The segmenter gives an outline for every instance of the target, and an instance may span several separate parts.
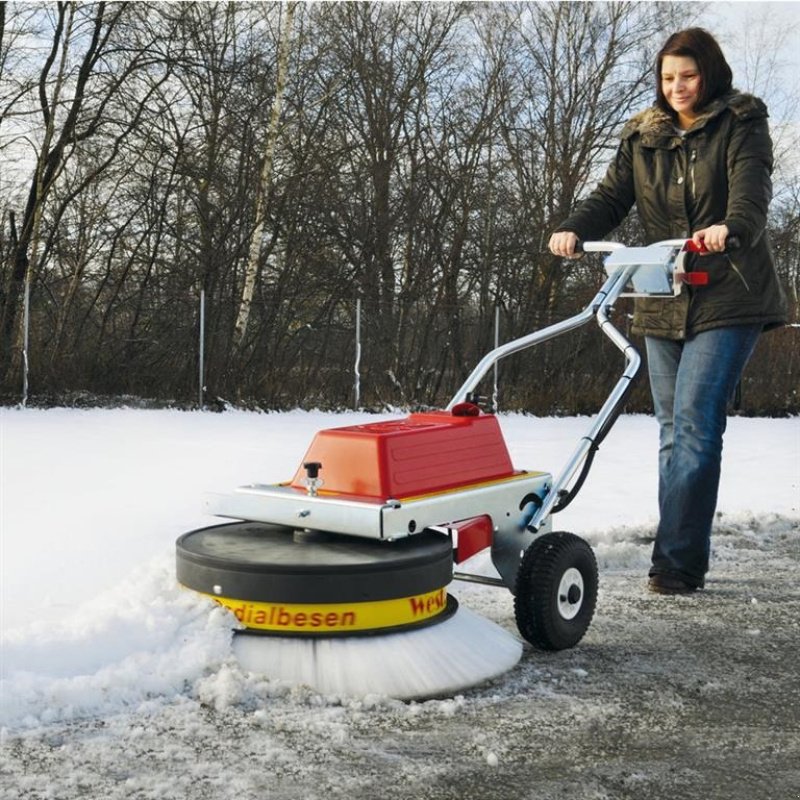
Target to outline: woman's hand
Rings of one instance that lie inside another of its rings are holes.
[[[555,255],[566,258],[580,258],[580,254],[575,252],[578,239],[577,235],[570,231],[555,232],[550,238],[548,246],[551,252]]]
[[[708,251],[714,253],[723,252],[726,247],[729,230],[727,226],[723,224],[718,224],[696,231],[692,237],[692,241],[698,245],[704,245]]]

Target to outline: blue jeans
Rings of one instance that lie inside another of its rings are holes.
[[[646,342],[651,390],[656,418],[660,426],[659,455],[659,523],[652,555],[650,575],[665,574],[677,577],[696,587],[702,587],[709,563],[711,529],[717,503],[723,436],[726,427],[727,406],[761,331],[761,324],[718,328],[700,333],[684,342],[647,337]]]

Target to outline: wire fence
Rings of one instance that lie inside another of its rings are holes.
[[[575,313],[577,298],[571,300],[572,309],[530,319],[497,306],[460,317],[458,342],[452,341],[452,308],[420,306],[405,310],[402,337],[389,344],[378,334],[380,313],[360,299],[331,307],[328,312],[298,315],[294,309],[263,305],[252,317],[246,342],[238,349],[231,347],[234,304],[209,304],[205,291],[165,293],[145,304],[135,297],[116,302],[113,312],[76,307],[68,324],[58,316],[58,304],[41,296],[34,304],[26,290],[20,379],[17,386],[4,386],[4,401],[38,405],[103,402],[103,398],[138,398],[155,404],[197,408],[238,406],[276,409],[294,407],[373,409],[444,406],[481,356],[497,345]],[[624,366],[618,353],[592,325],[497,364],[481,387],[488,408],[546,414],[589,414],[599,407]],[[800,325],[795,323],[763,337],[741,383],[739,406],[743,413],[773,415],[800,413]],[[646,381],[639,381],[627,402],[629,411],[651,411]],[[615,321],[625,331],[631,319],[623,309]]]
[[[110,335],[100,333],[94,324],[80,336],[80,353],[73,347],[60,347],[58,360],[47,354],[54,348],[57,334],[46,324],[34,325],[35,331],[31,339],[32,318],[29,287],[25,287],[20,405],[25,406],[37,396],[92,394],[153,395],[165,400],[165,392],[159,390],[159,384],[180,399],[201,408],[220,400],[219,393],[225,394],[231,380],[220,367],[219,342],[230,337],[219,330],[225,320],[208,316],[206,291],[202,290],[195,296],[171,296],[159,314],[153,314],[145,328],[151,335],[128,336],[122,331],[119,321],[107,324]],[[283,362],[291,364],[284,377],[284,383],[297,373],[311,372],[336,374],[337,379],[336,403],[341,404],[346,376],[351,376],[351,406],[356,409],[361,408],[363,371],[370,372],[362,363],[364,344],[362,337],[363,304],[360,298],[355,300],[351,315],[352,327],[332,324],[325,330],[316,330],[308,323],[297,328],[291,338],[301,341],[294,348],[296,356],[287,355],[285,345]],[[324,368],[314,370],[311,363],[315,339],[317,343],[336,341],[336,346],[327,348],[336,355],[332,361],[328,355]],[[494,309],[493,346],[500,342],[500,307]],[[164,314],[168,318],[169,328],[162,337],[157,332],[162,326]],[[189,388],[190,362],[195,364],[195,384]],[[493,401],[496,405],[498,372],[494,369]],[[39,324],[49,316],[41,307],[38,311]],[[272,348],[274,359],[282,348],[277,340]],[[304,396],[321,394],[307,387]]]

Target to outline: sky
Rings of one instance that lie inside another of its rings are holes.
[[[759,93],[768,93],[772,87],[767,80],[766,65],[773,62],[778,76],[787,81],[787,85],[795,88],[797,71],[800,67],[800,2],[751,2],[747,0],[736,2],[726,0],[719,2],[710,2],[696,23],[707,28],[720,42],[733,70],[735,86]],[[761,72],[754,70],[755,63],[760,64]]]

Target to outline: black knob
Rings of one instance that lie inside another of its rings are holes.
[[[582,594],[580,588],[576,585],[573,584],[569,589],[567,596],[568,602],[573,605],[577,603],[581,600]]]
[[[321,462],[306,462],[302,465],[306,471],[308,478],[313,479],[318,479],[319,471],[322,467]]]

